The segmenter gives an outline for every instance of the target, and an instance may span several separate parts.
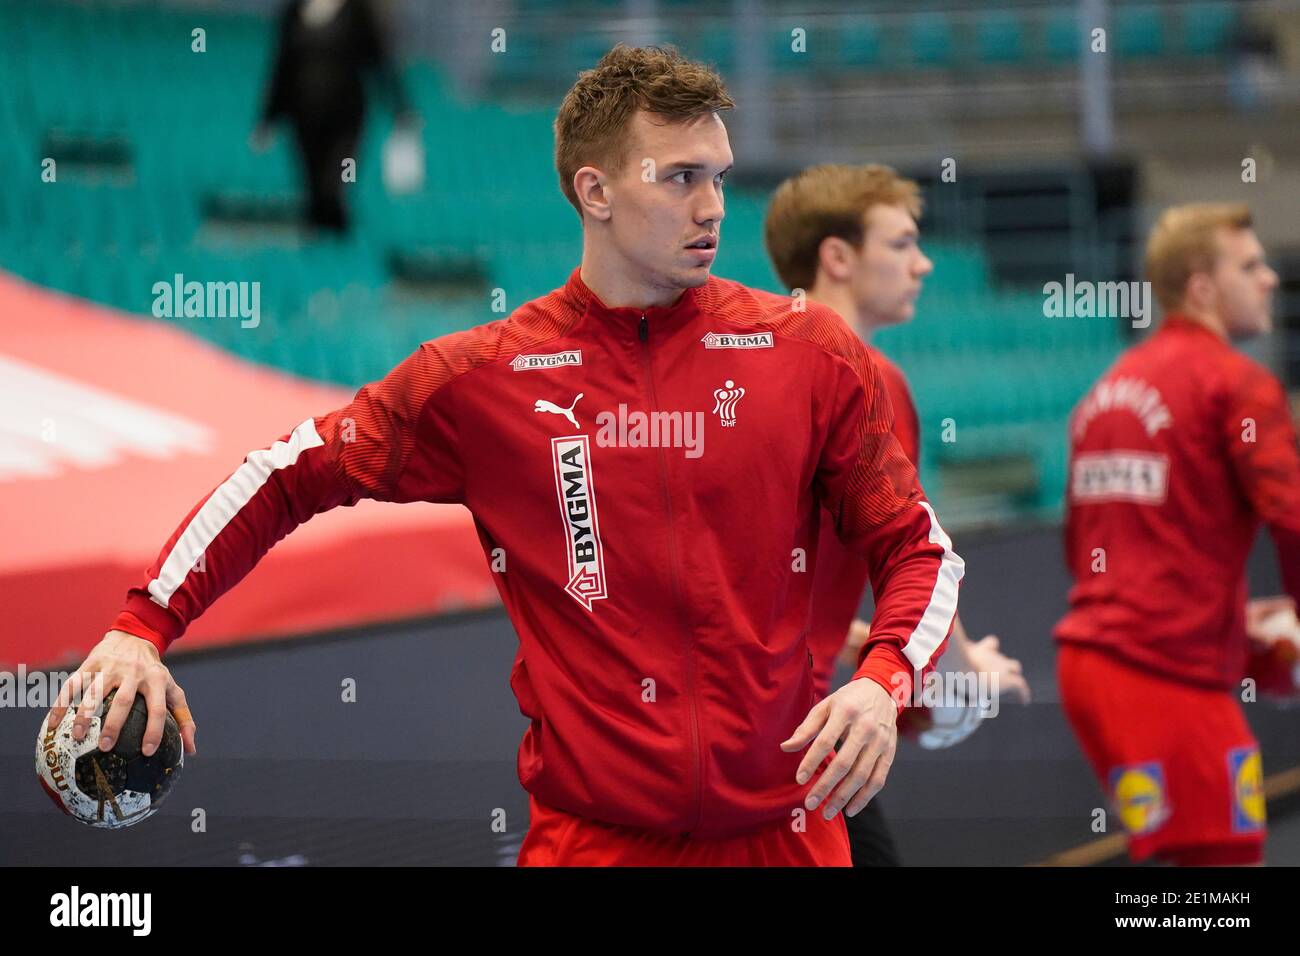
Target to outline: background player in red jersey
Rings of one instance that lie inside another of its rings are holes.
[[[1165,211],[1149,235],[1145,270],[1165,319],[1148,339],[1124,352],[1075,408],[1070,421],[1071,456],[1064,552],[1074,581],[1067,614],[1056,627],[1060,689],[1068,719],[1128,834],[1130,856],[1190,865],[1260,863],[1266,827],[1259,748],[1237,700],[1247,668],[1250,634],[1263,610],[1287,602],[1274,598],[1246,609],[1245,563],[1260,521],[1267,524],[1276,545],[1285,591],[1300,598],[1300,454],[1283,387],[1267,369],[1233,349],[1229,342],[1269,332],[1277,276],[1268,265],[1246,206],[1198,203]]]
[[[893,432],[909,458],[919,468],[920,446],[919,418],[903,372],[869,341],[877,329],[911,321],[924,280],[934,267],[920,248],[918,223],[923,206],[918,185],[883,165],[823,165],[807,168],[779,185],[769,207],[765,224],[765,244],[781,282],[810,301],[830,306],[861,339],[878,367],[894,412]],[[855,617],[868,581],[866,564],[839,544],[826,512],[816,562],[809,635],[819,695],[826,696],[837,661],[849,667],[870,635],[870,624]],[[1031,696],[1019,662],[1002,654],[996,635],[972,642],[957,618],[943,663],[950,669],[990,674],[990,685],[1027,703]],[[897,865],[899,859],[877,800],[848,822],[855,865]]]
[[[470,507],[486,552],[501,546],[511,567],[495,579],[522,647],[510,681],[530,725],[520,746],[519,771],[533,813],[520,864],[849,865],[849,847],[840,811],[856,812],[883,787],[896,746],[897,688],[941,650],[950,629],[963,569],[889,428],[888,403],[870,358],[829,309],[791,310],[790,300],[709,275],[724,215],[723,182],[733,158],[720,112],[733,105],[718,75],[672,51],[618,46],[577,79],[557,115],[555,156],[561,187],[582,220],[583,259],[562,288],[517,308],[508,318],[434,339],[343,408],[304,421],[268,449],[256,450],[177,527],[109,633],[65,687],[49,720],[57,721],[88,672],[104,671],[103,691],[124,688],[105,723],[100,747],[110,746],[137,688],[149,699],[145,753],[157,747],[165,705],[183,707],[186,699],[158,655],[280,539],[315,514],[364,499],[461,503]],[[816,698],[803,635],[812,584],[792,567],[791,548],[813,546],[822,506],[835,512],[835,528],[887,583],[854,680],[823,701]],[[601,443],[591,413],[629,403],[708,414],[720,385],[732,394],[727,416],[706,419],[711,452],[692,459],[645,444]],[[514,360],[539,347],[575,360],[520,374]],[[98,702],[92,690],[77,710],[77,733],[83,736]],[[731,339],[761,341],[757,348],[712,345]],[[185,718],[182,731],[193,753],[194,721]]]

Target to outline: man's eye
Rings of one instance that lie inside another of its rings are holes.
[[[691,181],[692,171],[686,170],[676,174],[671,178],[677,178],[681,177],[679,181],[683,184],[687,184]]]

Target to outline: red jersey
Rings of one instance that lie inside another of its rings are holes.
[[[844,644],[850,624],[856,616],[869,580],[869,567],[861,557],[842,543],[834,532],[833,518],[824,510],[818,552],[816,558],[808,637],[813,662],[816,691],[819,698],[827,695],[839,652]],[[920,433],[918,415],[904,375],[894,363],[873,346],[865,345],[866,350],[878,369],[893,412],[893,432],[904,453],[915,467],[919,468]]]
[[[1065,533],[1065,556],[1075,583],[1069,594],[1069,610],[1055,630],[1056,639],[1097,646],[1132,663],[1197,684],[1235,688],[1245,672],[1245,563],[1260,521],[1267,523],[1276,544],[1285,591],[1300,601],[1300,453],[1284,390],[1271,373],[1203,326],[1185,317],[1170,315],[1146,341],[1127,350],[1076,406],[1070,420],[1071,449]]]
[[[564,286],[495,322],[428,341],[381,381],[363,387],[349,405],[304,422],[247,460],[197,505],[170,538],[114,625],[165,647],[280,539],[315,513],[367,499],[463,503],[472,513],[486,554],[498,560],[498,589],[521,644],[510,683],[530,724],[518,753],[520,783],[542,803],[582,817],[659,832],[716,838],[753,831],[799,807],[810,785],[794,782],[803,755],[779,749],[816,703],[806,641],[811,575],[798,572],[796,555],[815,553],[822,509],[881,586],[872,636],[855,673],[891,689],[939,650],[953,618],[962,569],[891,430],[891,410],[878,372],[862,345],[833,312],[815,304],[796,312],[789,299],[714,277],[667,307],[640,309],[605,307],[574,271]]]

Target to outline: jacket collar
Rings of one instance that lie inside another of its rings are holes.
[[[640,319],[645,316],[650,333],[661,334],[681,327],[700,314],[698,288],[686,288],[675,302],[668,306],[651,306],[643,308],[607,306],[581,279],[579,266],[571,272],[565,286],[565,291],[585,314],[612,326],[630,331],[633,335],[638,334]]]
[[[1201,322],[1185,314],[1177,312],[1172,312],[1165,315],[1161,323],[1160,329],[1168,329],[1172,331],[1189,332],[1202,335],[1218,342],[1225,342],[1224,338]]]

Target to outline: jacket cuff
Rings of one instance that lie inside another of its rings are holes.
[[[899,650],[892,645],[878,642],[868,645],[868,651],[852,679],[866,678],[874,681],[882,687],[894,701],[900,713],[911,699],[913,686],[913,669],[911,664]]]
[[[112,628],[140,637],[153,643],[161,656],[175,639],[179,637],[183,629],[171,613],[155,604],[148,598],[133,592],[128,595],[126,604],[113,623]]]

